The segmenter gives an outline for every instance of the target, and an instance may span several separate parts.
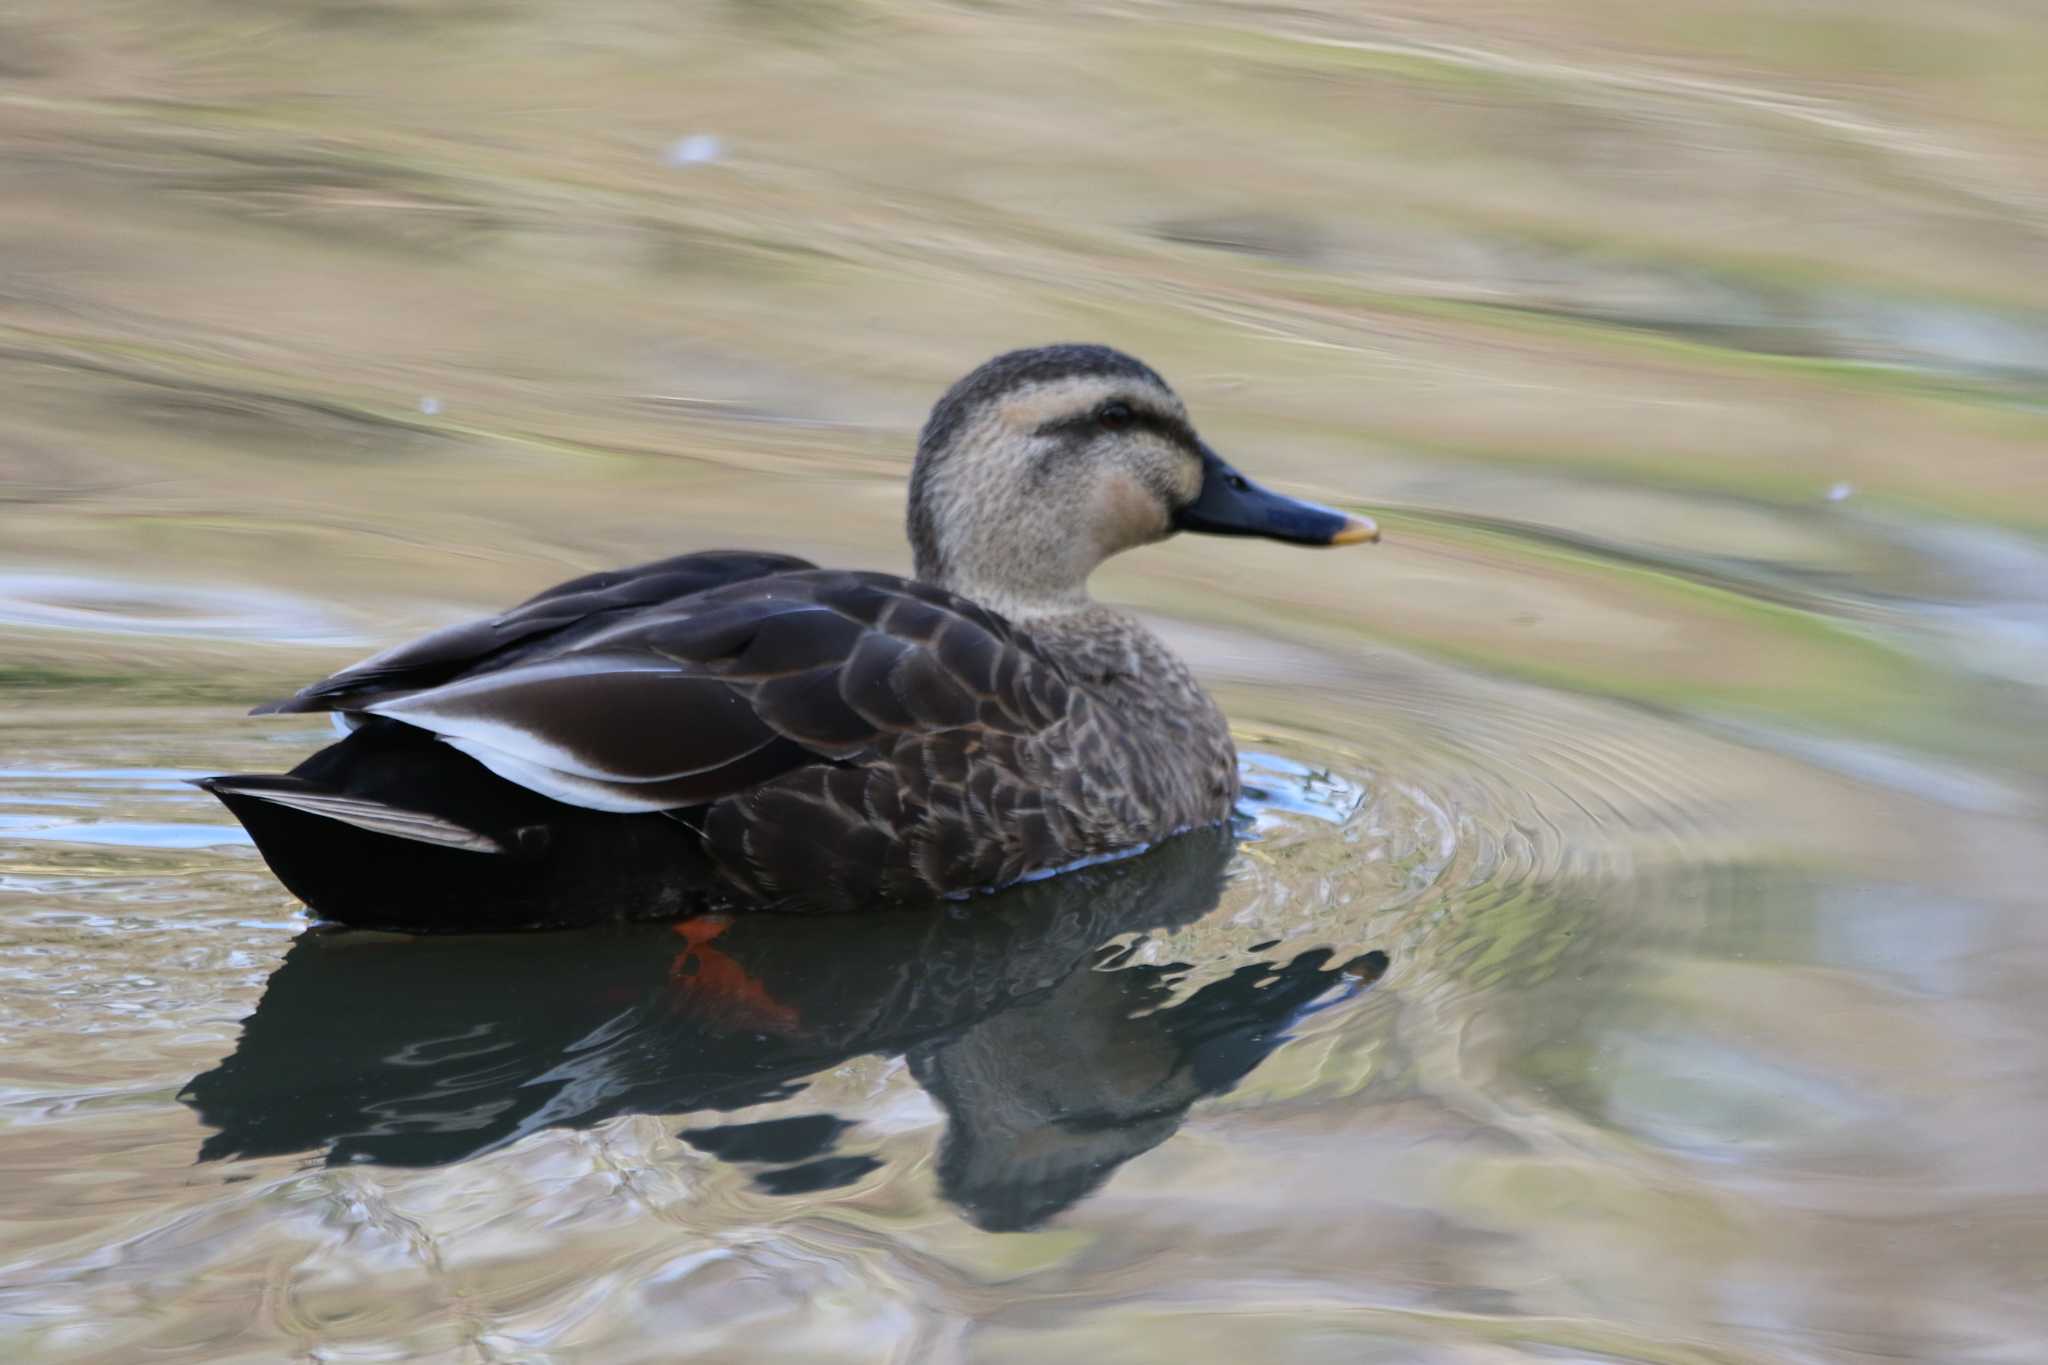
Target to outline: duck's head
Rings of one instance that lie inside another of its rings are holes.
[[[918,577],[1021,616],[1072,610],[1086,603],[1086,580],[1106,557],[1183,531],[1258,536],[1314,547],[1376,541],[1378,529],[1366,519],[1263,489],[1234,470],[1197,435],[1178,396],[1155,371],[1129,355],[1100,345],[1058,345],[1006,353],[961,378],[936,404],[920,440],[911,480],[908,525]]]

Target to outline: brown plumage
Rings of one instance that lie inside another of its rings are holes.
[[[1064,346],[1008,354],[976,370],[941,399],[918,446],[909,519],[918,577],[819,569],[788,556],[727,550],[694,554],[561,585],[500,616],[449,628],[354,666],[261,711],[337,711],[356,732],[284,777],[208,778],[294,891],[328,918],[415,928],[484,928],[685,912],[712,904],[830,911],[959,896],[1129,851],[1228,816],[1237,793],[1234,753],[1224,718],[1184,664],[1138,622],[1088,599],[1085,580],[1104,557],[1185,529],[1329,544],[1373,538],[1370,523],[1251,486],[1200,442],[1173,392],[1145,365],[1104,347]]]

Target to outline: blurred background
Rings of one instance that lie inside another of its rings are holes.
[[[261,1359],[357,1350],[461,1359],[704,1358],[1087,1360],[2022,1360],[2048,1338],[2048,1003],[2048,822],[2048,13],[2021,0],[1759,0],[1028,4],[823,0],[17,0],[0,12],[0,1012],[20,1047],[0,1068],[0,1248],[21,1296],[0,1295],[0,1336],[47,1358]],[[950,380],[1000,349],[1099,340],[1138,353],[1176,384],[1208,438],[1254,478],[1377,517],[1386,542],[1370,552],[1178,541],[1110,565],[1096,591],[1144,611],[1214,685],[1278,800],[1218,911],[1147,949],[1205,979],[1311,946],[1391,955],[1372,991],[1310,1018],[1236,1089],[1039,1232],[994,1235],[965,1224],[930,1187],[938,1117],[899,1061],[856,1060],[810,1087],[861,1120],[880,1165],[830,1196],[770,1198],[643,1115],[428,1172],[189,1164],[203,1129],[173,1096],[227,1050],[301,922],[228,821],[179,775],[291,764],[321,732],[239,719],[243,709],[381,645],[595,568],[735,543],[903,571],[902,485],[924,410]]]

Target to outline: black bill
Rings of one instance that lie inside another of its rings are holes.
[[[1203,450],[1203,481],[1197,497],[1174,516],[1176,530],[1223,535],[1259,536],[1297,544],[1321,546],[1377,542],[1379,530],[1372,521],[1314,503],[1285,496],[1262,487],[1245,478],[1212,451]]]

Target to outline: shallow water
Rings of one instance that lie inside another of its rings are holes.
[[[2048,919],[2048,301],[2047,26],[2019,7],[1505,4],[1446,19],[1410,6],[919,7],[837,0],[766,5],[25,4],[0,21],[0,1063],[0,1355],[42,1360],[1768,1361],[2031,1361],[2048,1338]],[[900,569],[901,482],[921,409],[965,365],[1004,346],[1070,336],[1125,344],[1175,380],[1210,439],[1259,478],[1379,517],[1385,545],[1331,554],[1185,538],[1111,566],[1096,588],[1143,611],[1213,685],[1237,728],[1248,792],[1234,840],[1200,836],[937,915],[434,942],[312,928],[192,775],[289,768],[326,728],[244,711],[374,647],[590,569],[734,541]]]

